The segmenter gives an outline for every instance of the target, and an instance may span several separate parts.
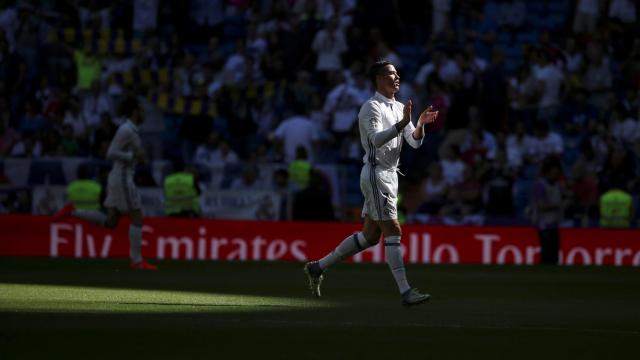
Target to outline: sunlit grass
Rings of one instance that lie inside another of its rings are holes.
[[[129,289],[115,288],[98,288],[78,286],[23,284],[0,283],[0,311],[33,312],[95,312],[99,313],[158,312],[241,312],[312,308],[317,307],[333,307],[338,305],[325,301],[320,302],[313,299],[292,298],[264,296],[208,293],[177,291]]]

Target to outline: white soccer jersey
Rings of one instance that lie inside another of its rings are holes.
[[[388,98],[377,92],[374,96],[365,102],[361,108],[359,115],[359,126],[362,145],[365,149],[364,164],[360,176],[360,187],[365,199],[362,214],[367,216],[376,221],[397,219],[397,203],[398,183],[396,171],[398,167],[403,135],[405,139],[414,149],[421,145],[423,139],[415,140],[412,134],[416,127],[411,122],[403,129],[402,133],[398,133],[395,124],[402,120],[404,104]]]
[[[404,105],[397,101],[388,98],[376,91],[375,95],[365,102],[361,108],[359,115],[359,126],[361,143],[365,150],[365,154],[363,160],[365,164],[375,165],[385,169],[396,169],[399,163],[400,152],[402,147],[402,136],[408,142],[411,147],[418,148],[422,143],[422,139],[415,139],[412,135],[416,127],[411,122],[403,129],[402,134],[398,133],[394,125],[398,122],[402,120]]]
[[[107,151],[107,159],[114,161],[111,172],[116,173],[124,173],[128,176],[133,176],[133,173],[135,164],[134,157],[136,150],[141,149],[141,140],[138,134],[138,127],[130,120],[128,120],[119,127]]]
[[[113,161],[113,166],[108,178],[107,189],[107,196],[103,205],[108,208],[113,207],[125,213],[142,208],[139,194],[135,186],[133,178],[135,168],[135,152],[141,148],[141,140],[138,134],[138,127],[130,120],[128,120],[119,127],[111,143],[107,152],[107,158]]]

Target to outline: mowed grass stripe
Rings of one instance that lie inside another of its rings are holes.
[[[199,307],[201,311],[211,310],[217,312],[216,307],[244,308],[249,311],[253,308],[264,310],[271,308],[299,308],[336,306],[330,302],[320,302],[313,299],[303,299],[266,296],[201,293],[180,291],[103,288],[96,288],[80,286],[26,284],[0,283],[0,311],[56,311],[71,312],[94,311],[116,312],[123,311],[155,311],[159,312],[186,311],[192,311],[194,307]]]

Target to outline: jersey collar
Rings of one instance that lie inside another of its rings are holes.
[[[388,104],[394,104],[395,102],[395,100],[387,98],[387,97],[376,91],[374,96],[375,96],[377,100],[381,101]]]

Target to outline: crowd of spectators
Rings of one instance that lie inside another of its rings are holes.
[[[543,159],[556,156],[563,165],[567,218],[581,225],[597,216],[597,198],[613,184],[623,183],[626,191],[637,195],[640,185],[640,36],[634,0],[523,1],[519,0],[434,0],[418,4],[393,0],[369,1],[343,0],[194,0],[180,2],[152,0],[114,1],[86,0],[2,1],[0,5],[0,157],[87,157],[104,160],[106,148],[121,120],[116,111],[119,98],[135,93],[143,102],[147,120],[141,131],[152,159],[182,160],[208,172],[236,164],[248,165],[228,185],[241,189],[260,179],[255,166],[266,163],[291,164],[301,146],[311,164],[333,163],[359,170],[362,154],[357,131],[357,113],[361,104],[374,93],[365,73],[370,64],[381,58],[393,61],[403,80],[398,100],[412,99],[416,110],[432,104],[441,113],[440,120],[428,129],[428,137],[421,149],[404,151],[401,159],[403,207],[409,221],[482,222],[488,219],[526,219],[533,183]],[[128,75],[143,68],[162,80],[125,81]],[[205,103],[201,111],[175,110],[182,100]],[[357,189],[357,175],[347,179],[351,187]],[[159,98],[170,99],[173,111]],[[534,8],[549,17],[535,16]]]

